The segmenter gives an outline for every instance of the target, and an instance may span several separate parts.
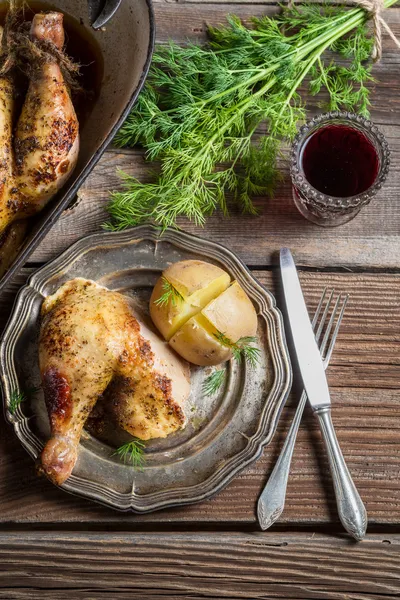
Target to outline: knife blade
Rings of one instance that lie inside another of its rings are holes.
[[[315,338],[311,323],[304,299],[295,264],[289,248],[282,248],[280,252],[280,263],[285,300],[297,358],[305,389],[313,409],[324,406],[330,405],[331,401],[326,376],[321,357]]]
[[[321,358],[306,307],[295,265],[290,250],[282,247],[280,254],[281,273],[285,298],[290,326],[297,358],[305,389],[314,413],[318,419],[328,456],[330,469],[333,481],[339,517],[344,527],[355,539],[360,540],[365,536],[367,525],[367,513],[346,464],[337,439],[331,416],[331,404],[328,386]]]

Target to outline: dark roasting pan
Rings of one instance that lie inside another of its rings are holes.
[[[81,140],[79,160],[74,173],[57,195],[41,213],[33,219],[27,236],[17,256],[0,280],[0,293],[22,265],[27,261],[30,255],[73,199],[78,190],[100,158],[135,102],[144,83],[150,64],[154,45],[155,31],[154,15],[151,0],[124,0],[105,28],[95,31],[91,25],[88,3],[81,0],[55,0],[50,3],[40,1],[40,7],[59,10],[65,14],[71,16],[82,29],[83,37],[95,37],[101,54],[103,72],[99,89],[93,108],[81,126]],[[31,3],[35,9],[35,2]]]

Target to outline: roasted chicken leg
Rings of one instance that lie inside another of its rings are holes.
[[[31,216],[39,212],[64,184],[71,174],[76,164],[79,148],[79,125],[69,93],[59,66],[55,60],[43,64],[33,70],[28,90],[13,138],[12,133],[13,90],[11,80],[0,79],[0,235],[11,222]],[[30,36],[32,40],[46,40],[61,49],[64,43],[63,14],[59,13],[35,14],[32,23]]]
[[[39,346],[39,360],[45,398],[51,425],[51,437],[44,448],[41,459],[42,469],[53,482],[61,484],[68,478],[76,461],[78,445],[84,424],[98,398],[104,393],[115,411],[119,424],[128,431],[144,440],[164,436],[181,428],[185,421],[183,405],[190,391],[188,365],[182,361],[162,342],[135,319],[128,298],[118,293],[109,291],[93,282],[83,279],[75,279],[66,283],[54,294],[45,299],[42,309],[42,321]]]

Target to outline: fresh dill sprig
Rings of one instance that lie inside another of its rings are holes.
[[[146,461],[145,452],[144,454],[145,447],[145,443],[138,438],[134,438],[134,439],[120,446],[113,454],[116,455],[125,463],[130,463],[136,470],[142,471],[144,467]]]
[[[9,412],[13,415],[14,415],[19,405],[23,402],[27,400],[26,394],[17,390],[13,390],[10,397],[9,408]]]
[[[176,306],[177,302],[180,302],[184,300],[183,296],[180,293],[164,276],[163,279],[162,290],[163,288],[164,292],[158,299],[153,302],[159,306],[163,306],[167,304],[171,301],[172,305]]]
[[[29,388],[24,392],[15,389],[11,392],[9,406],[9,411],[13,416],[20,405],[22,403],[39,391],[40,387],[33,387]]]
[[[253,369],[257,365],[260,355],[260,349],[256,346],[252,345],[257,342],[257,337],[251,336],[247,336],[240,338],[237,342],[233,342],[223,332],[217,332],[214,335],[219,342],[230,349],[232,352],[234,360],[240,363],[243,359],[248,362]],[[216,371],[207,377],[204,381],[202,388],[205,395],[208,396],[214,395],[222,386],[225,383],[226,375],[225,371],[221,369]]]
[[[225,381],[226,377],[225,370],[219,369],[214,372],[205,379],[203,383],[202,390],[205,395],[208,396],[214,395],[223,385]]]
[[[251,336],[246,336],[241,338],[236,342],[231,341],[224,333],[220,332],[214,334],[218,341],[225,346],[231,349],[234,358],[239,364],[243,358],[254,368],[258,363],[260,355],[260,349],[256,346],[252,345],[257,342],[257,337]]]
[[[227,214],[227,197],[231,197],[245,212],[256,213],[252,197],[272,194],[279,175],[276,165],[281,146],[292,140],[297,130],[297,123],[306,119],[306,106],[300,94],[306,81],[312,94],[327,93],[326,108],[352,110],[368,116],[369,92],[368,84],[372,81],[370,59],[373,41],[368,25],[369,15],[362,7],[321,6],[316,3],[286,8],[276,16],[253,19],[252,27],[245,26],[237,16],[229,16],[226,27],[208,27],[209,40],[206,46],[191,44],[182,47],[174,43],[156,48],[148,80],[135,106],[116,138],[118,146],[133,146],[139,143],[145,147],[147,159],[161,161],[160,175],[148,183],[143,183],[133,177],[122,175],[124,189],[113,193],[108,209],[112,218],[107,228],[120,229],[151,220],[162,228],[175,225],[178,217],[182,214],[201,225],[218,208]],[[385,8],[395,4],[396,0],[384,0]],[[266,135],[259,134],[266,129]]]

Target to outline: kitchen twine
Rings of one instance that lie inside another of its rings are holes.
[[[385,9],[384,0],[353,0],[355,4],[363,8],[370,13],[370,17],[373,25],[374,41],[374,45],[372,53],[372,57],[375,62],[378,62],[382,56],[382,30],[384,29],[399,49],[400,49],[400,42],[386,22],[382,17],[382,13]],[[293,8],[294,4],[294,0],[288,0],[288,7]]]

